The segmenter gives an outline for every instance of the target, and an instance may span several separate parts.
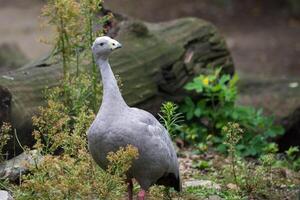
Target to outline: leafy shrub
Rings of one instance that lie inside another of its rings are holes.
[[[82,74],[69,80],[67,85],[67,83],[63,81],[62,86],[53,88],[47,90],[47,103],[45,107],[39,107],[40,111],[39,116],[33,116],[33,124],[35,128],[33,134],[36,140],[35,148],[42,148],[42,154],[54,154],[64,143],[64,151],[68,151],[69,154],[80,146],[81,140],[86,138],[79,138],[85,136],[85,132],[94,118],[94,112],[90,109],[93,96],[91,94],[92,81],[88,77],[86,74],[82,73]],[[98,97],[100,100],[101,93],[100,84],[98,84],[99,92]],[[67,146],[66,142],[70,143]]]
[[[299,152],[299,147],[291,147],[285,152],[286,154],[286,160],[288,164],[287,165],[289,168],[295,170],[295,171],[299,171],[300,169],[300,158],[298,157],[300,150]]]
[[[295,146],[291,146],[289,149],[284,152],[284,154],[279,154],[279,155],[274,164],[276,167],[288,168],[295,171],[299,171],[300,169],[300,161],[299,154],[300,152],[299,147]],[[277,144],[275,143],[271,143],[266,147],[264,149],[264,153],[268,155],[269,154],[274,154],[272,155],[278,154],[279,149]]]
[[[281,167],[285,167],[295,171],[299,171],[300,169],[300,168],[299,147],[293,147],[293,146],[284,152],[286,153],[281,156],[281,159],[277,160],[275,164],[276,166]]]
[[[86,132],[95,117],[94,111],[99,107],[102,92],[96,69],[97,69],[90,48],[95,37],[102,35],[102,29],[94,30],[94,26],[105,22],[110,17],[107,15],[100,19],[96,16],[101,8],[102,0],[49,0],[43,11],[42,16],[47,18],[46,22],[56,28],[56,34],[53,41],[46,41],[54,45],[54,50],[52,54],[56,61],[62,62],[63,66],[64,78],[58,87],[47,89],[45,94],[46,98],[46,105],[39,108],[39,115],[33,117],[34,132],[33,133],[36,143],[34,147],[43,157],[42,162],[36,162],[35,165],[29,166],[30,174],[23,176],[19,186],[13,186],[15,199],[119,199],[123,196],[126,186],[124,182],[126,172],[130,168],[132,161],[138,157],[138,150],[132,146],[121,148],[116,152],[109,153],[107,157],[109,165],[107,171],[100,169],[93,161],[88,151],[87,146]],[[92,70],[88,73],[84,69],[80,71],[79,66],[92,66]],[[85,27],[81,27],[83,23]]]
[[[112,174],[117,175],[121,177],[126,178],[125,176],[126,172],[130,169],[132,160],[138,158],[138,149],[131,145],[127,145],[127,147],[126,148],[122,147],[116,152],[109,152],[107,156],[107,158],[110,164],[107,170],[110,174]]]
[[[23,177],[23,181],[21,185],[14,190],[14,195],[16,199],[87,199],[121,199],[125,192],[126,186],[124,182],[124,176],[130,167],[131,161],[137,157],[137,149],[129,145],[128,147],[121,149],[115,153],[111,153],[108,155],[109,167],[108,173],[99,168],[91,159],[90,155],[86,149],[80,149],[75,157],[68,154],[63,154],[59,156],[48,155],[44,156],[43,161],[39,164],[30,168],[31,174]]]
[[[194,78],[192,82],[188,83],[185,87],[186,90],[196,93],[198,97],[196,101],[191,97],[187,97],[181,107],[181,111],[185,114],[187,120],[189,121],[188,125],[183,127],[184,139],[194,143],[198,143],[205,140],[208,135],[214,135],[214,142],[217,146],[218,150],[222,152],[226,152],[226,147],[223,142],[225,138],[220,129],[229,122],[236,122],[244,129],[244,133],[243,137],[237,146],[239,152],[244,156],[256,156],[262,153],[264,147],[268,145],[268,140],[277,136],[283,133],[283,127],[274,125],[273,118],[264,116],[263,117],[262,110],[256,110],[252,107],[240,106],[235,105],[235,101],[237,98],[237,86],[236,86],[238,79],[237,75],[232,76],[225,74],[221,75],[221,69],[217,69],[214,73],[207,75],[201,75]]]
[[[23,177],[20,187],[14,187],[14,195],[16,199],[92,199],[96,198],[105,199],[120,199],[125,191],[126,185],[124,182],[126,171],[130,168],[132,160],[136,159],[138,155],[137,149],[132,146],[127,146],[114,153],[109,153],[107,157],[109,164],[107,172],[104,171],[97,166],[92,159],[88,151],[87,146],[86,132],[93,120],[95,116],[92,110],[88,109],[89,99],[85,97],[91,82],[87,81],[84,74],[71,80],[74,81],[73,88],[67,89],[63,87],[59,87],[48,90],[47,105],[40,108],[40,115],[33,117],[33,122],[35,127],[34,134],[36,141],[35,147],[43,156],[42,162],[30,167],[30,174]],[[68,93],[68,99],[65,99],[64,92]]]
[[[62,62],[64,78],[67,86],[70,78],[74,75],[78,76],[81,71],[86,71],[86,69],[90,69],[89,77],[92,82],[89,95],[92,95],[91,101],[92,107],[95,112],[98,108],[97,102],[98,104],[97,94],[98,90],[97,86],[99,78],[97,67],[90,48],[95,38],[103,34],[103,29],[99,28],[95,29],[96,26],[99,27],[108,21],[112,16],[111,14],[103,15],[105,16],[99,18],[98,15],[102,8],[102,0],[49,0],[42,11],[42,16],[46,25],[51,25],[55,30],[54,38],[50,41],[43,41],[52,45],[53,45],[53,51],[51,57],[57,62]],[[68,98],[67,93],[66,94],[65,98]]]
[[[93,90],[93,81],[86,72],[82,72],[78,76],[70,77],[68,81],[63,81],[60,87],[52,88],[50,93],[46,91],[45,95],[48,100],[52,100],[54,101],[63,103],[66,107],[68,115],[76,115],[76,113],[80,113],[80,109],[84,107],[93,108],[94,102],[95,97],[97,101],[96,105],[98,109],[101,103],[102,93],[102,86],[100,82],[101,81],[97,82],[96,89],[96,94],[94,97]]]

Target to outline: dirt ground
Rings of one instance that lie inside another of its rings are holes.
[[[238,72],[243,79],[258,80],[272,79],[284,80],[284,87],[288,88],[289,82],[299,81],[300,73],[300,21],[290,16],[288,9],[283,3],[274,3],[274,1],[268,0],[263,1],[257,0],[242,0],[244,1],[233,0],[233,7],[219,2],[223,1],[213,0],[153,0],[149,1],[133,0],[106,0],[105,6],[113,10],[139,19],[155,22],[173,19],[180,17],[190,16],[199,17],[210,21],[216,25],[224,35],[234,58],[236,68]],[[48,37],[52,34],[48,29],[40,30],[39,21],[40,10],[45,1],[37,0],[0,0],[0,44],[5,42],[18,44],[29,59],[34,59],[44,54],[50,50],[50,46],[43,44],[38,41],[41,36]],[[270,103],[264,99],[269,98],[272,104],[272,96],[268,95],[265,98],[265,92],[262,90],[261,96],[253,101],[244,101],[248,104],[255,103],[259,105]],[[300,97],[299,87],[297,87],[297,93],[299,93],[292,107],[298,106]],[[290,102],[281,100],[279,105],[285,104],[290,106]],[[275,88],[275,94],[281,96],[287,95],[286,94],[276,93],[277,89]],[[292,99],[295,92],[292,90],[289,94]],[[255,97],[255,90],[249,98]],[[279,0],[275,2],[280,2],[283,0]]]

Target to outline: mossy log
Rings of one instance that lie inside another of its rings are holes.
[[[9,71],[14,70],[21,67],[25,64],[26,64],[28,60],[24,54],[16,44],[12,43],[4,43],[0,45],[0,73],[3,73]]]
[[[168,22],[160,23],[148,23],[132,20],[128,20],[121,22],[117,25],[116,39],[120,41],[123,45],[123,49],[117,51],[111,56],[110,61],[114,72],[120,76],[123,84],[122,92],[124,97],[129,105],[146,109],[153,113],[157,112],[162,102],[166,100],[180,101],[184,95],[183,86],[196,75],[204,72],[209,67],[222,66],[224,71],[229,73],[233,73],[233,63],[231,57],[224,40],[215,27],[209,23],[200,19],[192,18],[184,18]],[[60,63],[56,63],[46,57],[18,69],[7,74],[3,74],[0,78],[0,97],[1,101],[0,110],[1,121],[11,121],[15,128],[17,128],[20,139],[25,143],[25,138],[30,138],[31,130],[31,117],[37,112],[38,106],[44,105],[43,90],[47,87],[57,86],[62,76],[62,67]]]

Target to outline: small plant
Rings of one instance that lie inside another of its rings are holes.
[[[299,147],[295,146],[293,147],[291,147],[286,151],[285,152],[286,157],[284,162],[281,163],[281,165],[282,165],[296,171],[299,171],[300,169],[300,159],[299,154],[300,152]]]
[[[242,200],[246,199],[241,197],[240,195],[234,192],[227,190],[225,190],[221,191],[213,188],[197,187],[188,187],[185,193],[193,195],[192,197],[188,198],[182,198],[185,199],[195,200],[198,199],[216,199],[233,200]],[[187,197],[189,196],[187,195],[186,195]],[[212,197],[215,196],[215,198]]]
[[[110,164],[107,171],[111,174],[117,175],[121,177],[126,178],[125,175],[126,173],[130,168],[133,160],[138,158],[138,149],[135,147],[131,145],[127,145],[127,147],[126,148],[122,147],[116,152],[110,152],[107,157],[108,160]]]
[[[93,199],[97,198],[102,199],[120,199],[125,191],[126,185],[124,182],[126,172],[130,167],[133,160],[137,158],[138,152],[136,148],[132,146],[125,147],[114,153],[109,153],[107,157],[109,163],[107,172],[99,168],[92,159],[88,151],[87,146],[86,133],[95,116],[94,114],[87,106],[90,102],[87,100],[82,100],[82,95],[86,95],[85,84],[89,84],[85,81],[81,82],[77,82],[83,85],[83,89],[64,89],[59,87],[48,90],[47,105],[40,108],[40,115],[33,117],[33,122],[35,127],[34,134],[36,141],[35,148],[43,157],[42,161],[30,167],[30,174],[23,176],[21,186],[14,186],[14,195],[16,199]],[[64,91],[69,93],[69,99],[67,102],[63,96]],[[80,104],[81,108],[75,106],[77,101]]]
[[[85,133],[92,122],[95,116],[92,110],[88,109],[91,105],[90,96],[91,98],[91,81],[87,75],[83,74],[70,80],[70,85],[62,83],[63,87],[57,87],[47,90],[47,103],[45,107],[40,107],[40,111],[39,115],[33,117],[33,124],[35,128],[33,133],[36,143],[34,147],[38,149],[42,154],[46,155],[48,154],[53,155],[62,150],[69,155],[77,155],[77,150],[83,148],[82,144],[84,144],[81,140],[85,141],[86,137]],[[102,95],[100,91],[98,95]],[[63,98],[68,95],[68,98]]]
[[[287,150],[286,150],[284,155],[280,157],[282,158],[280,159],[275,159],[275,156],[278,152],[279,151],[278,146],[276,143],[271,143],[264,149],[265,155],[262,155],[261,160],[264,156],[268,155],[273,157],[276,161],[272,163],[272,167],[273,166],[281,168],[288,168],[294,171],[299,171],[300,169],[300,161],[299,154],[300,152],[298,147],[296,146],[292,146]]]
[[[79,76],[80,71],[86,71],[91,68],[89,75],[91,80],[91,89],[90,89],[92,97],[90,97],[93,110],[96,111],[99,100],[97,99],[98,85],[99,80],[96,65],[90,48],[95,38],[103,34],[103,29],[99,28],[95,29],[96,26],[100,26],[112,17],[111,13],[100,18],[96,16],[102,10],[102,0],[49,0],[42,12],[42,16],[46,19],[46,22],[56,29],[56,33],[53,42],[45,41],[48,43],[52,44],[54,48],[51,56],[58,62],[62,62],[64,79],[66,87],[70,86],[69,82],[73,75]],[[67,92],[65,97],[68,98]]]
[[[12,127],[9,123],[3,122],[3,123],[0,130],[0,148],[1,154],[0,159],[0,163],[4,161],[6,159],[7,155],[8,154],[3,154],[3,152],[2,152],[4,147],[8,142],[11,137],[12,133]]]
[[[289,160],[295,160],[297,156],[299,153],[299,147],[295,146],[293,147],[291,147],[286,151],[285,152]]]
[[[278,145],[276,143],[272,142],[270,143],[265,147],[263,148],[263,152],[266,154],[272,153],[273,154],[277,153],[279,149],[278,150]]]
[[[230,158],[229,165],[224,166],[221,175],[225,177],[224,181],[224,185],[228,186],[228,184],[234,183],[239,193],[243,196],[247,196],[254,199],[266,198],[267,199],[277,199],[277,195],[280,199],[280,191],[277,190],[277,188],[284,185],[292,188],[293,184],[293,181],[286,178],[282,178],[280,174],[275,169],[276,163],[275,154],[271,152],[277,147],[273,145],[267,149],[271,150],[270,153],[265,154],[260,156],[259,163],[249,162],[246,161],[238,155],[237,147],[240,139],[244,136],[243,131],[238,124],[229,122],[227,126],[223,127],[223,132],[226,138],[225,143],[228,147],[228,153]]]
[[[236,155],[237,153],[236,146],[242,137],[243,131],[239,126],[239,124],[230,122],[227,126],[224,126],[222,130],[225,134],[225,144],[228,145],[228,152],[231,159],[232,171],[232,172],[236,185],[240,185],[238,183],[236,171]]]
[[[264,178],[266,174],[262,173],[264,172],[261,167],[254,167],[251,163],[247,163],[236,154],[238,154],[237,149],[237,144],[241,139],[243,135],[243,131],[237,123],[233,123],[229,122],[227,126],[224,126],[222,130],[225,135],[225,143],[228,147],[228,153],[230,160],[230,167],[225,166],[223,173],[226,174],[230,171],[233,177],[233,182],[238,190],[240,190],[249,194],[253,192],[257,192],[260,190],[264,190],[265,188],[262,189],[261,185],[264,185],[265,181]],[[227,174],[227,181],[231,182],[232,180]]]
[[[221,69],[217,69],[215,72],[208,75],[201,75],[194,78],[192,82],[188,83],[185,87],[186,90],[191,91],[197,94],[198,98],[197,101],[190,97],[187,97],[181,107],[181,111],[185,114],[186,118],[189,122],[187,126],[183,126],[184,139],[185,139],[193,143],[203,142],[208,135],[214,135],[214,143],[219,151],[226,152],[226,145],[224,145],[225,136],[221,134],[221,129],[229,122],[236,122],[244,129],[244,136],[237,145],[237,149],[241,154],[243,156],[258,156],[262,154],[264,149],[268,144],[268,140],[273,138],[283,133],[283,127],[274,125],[273,118],[263,116],[262,110],[256,110],[252,107],[240,106],[235,105],[235,101],[237,97],[237,86],[236,86],[238,79],[237,75],[232,76],[224,74],[221,74]]]
[[[210,168],[211,167],[211,163],[207,161],[203,160],[199,160],[198,162],[193,163],[192,167],[195,168],[202,170],[205,170]]]
[[[214,73],[206,76],[202,75],[194,78],[192,82],[188,83],[184,88],[189,91],[194,91],[199,94],[202,98],[195,103],[190,97],[185,98],[185,103],[182,107],[182,109],[186,114],[187,119],[190,120],[195,117],[199,117],[204,116],[210,117],[211,123],[211,128],[222,128],[221,124],[217,124],[218,112],[220,108],[224,108],[231,107],[234,103],[236,96],[237,92],[236,85],[238,78],[236,74],[232,79],[229,75],[221,75],[221,69],[217,69]]]
[[[166,102],[162,104],[160,112],[162,114],[158,114],[162,122],[169,133],[174,139],[175,135],[176,130],[178,130],[180,126],[179,125],[182,121],[182,114],[177,111],[178,110],[178,106],[172,102]]]
[[[36,166],[32,166],[30,170],[31,174],[23,176],[23,181],[21,185],[14,188],[14,195],[16,199],[64,199],[108,199],[112,200],[121,198],[125,192],[126,186],[124,182],[124,175],[129,168],[133,159],[135,159],[137,155],[135,147],[126,147],[126,149],[122,149],[108,156],[109,164],[108,168],[110,172],[116,172],[116,174],[111,174],[106,172],[101,169],[92,161],[90,156],[86,149],[80,149],[76,157],[66,154],[58,156],[46,155],[41,163]],[[126,170],[124,171],[112,171],[116,169]]]
[[[54,41],[55,53],[61,58],[63,66],[63,70],[64,78],[68,78],[69,69],[72,57],[75,54],[74,49],[78,42],[77,38],[80,33],[81,28],[80,27],[80,12],[80,6],[78,2],[73,0],[49,0],[47,4],[44,8],[42,12],[42,16],[47,18],[47,22],[55,27],[56,31],[56,35]]]

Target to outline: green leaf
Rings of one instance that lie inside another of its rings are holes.
[[[227,146],[224,144],[220,144],[217,146],[217,150],[222,153],[225,153],[227,150]]]
[[[214,93],[218,92],[223,88],[219,85],[220,84],[216,85],[212,87],[211,86],[211,91]]]
[[[233,77],[231,79],[229,83],[229,87],[233,87],[236,86],[237,83],[239,79],[238,75],[235,73]]]
[[[199,118],[200,117],[202,113],[202,109],[199,107],[197,107],[194,112],[194,115]]]
[[[295,146],[293,147],[291,147],[286,151],[285,152],[287,155],[288,156],[290,157],[294,155],[295,153],[296,155],[299,151],[299,147]]]
[[[220,85],[224,85],[227,84],[225,83],[229,81],[231,77],[229,76],[231,75],[224,75],[219,79],[219,83]]]
[[[204,160],[201,160],[196,163],[194,163],[193,162],[192,167],[195,168],[202,170],[207,169],[211,166],[211,163]]]
[[[186,84],[184,88],[189,91],[193,91],[194,89],[197,93],[201,93],[203,90],[203,84],[201,79],[199,78],[201,77],[195,77],[193,81],[187,84]]]

